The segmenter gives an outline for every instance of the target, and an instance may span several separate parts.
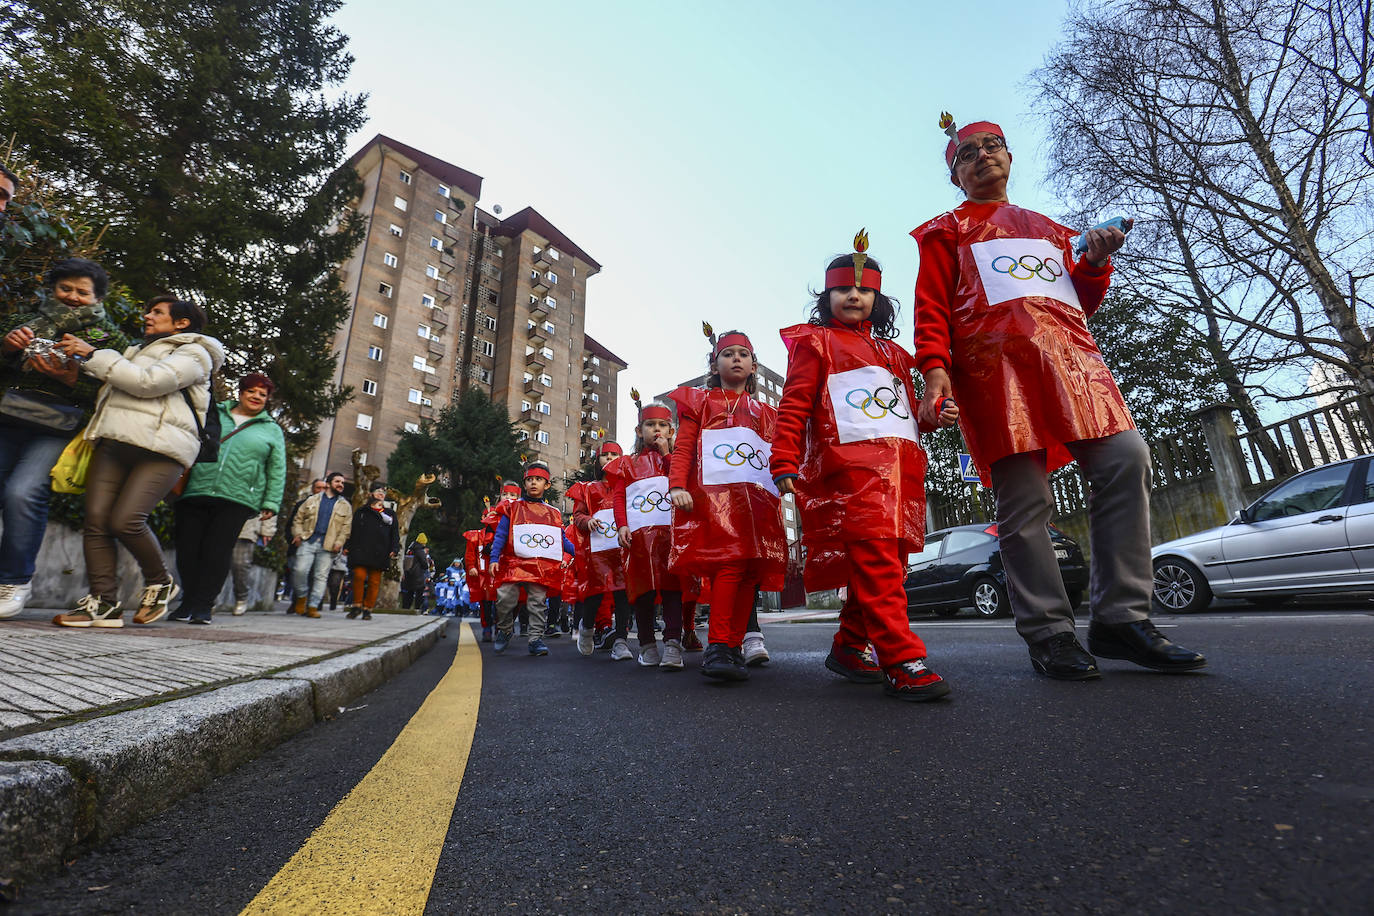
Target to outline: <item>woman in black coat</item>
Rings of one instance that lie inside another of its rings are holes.
[[[386,487],[380,483],[373,486],[368,504],[356,511],[346,548],[352,573],[354,603],[347,613],[348,619],[356,618],[361,611],[363,620],[371,620],[371,610],[375,607],[383,573],[400,549],[399,531],[396,516],[385,507]]]

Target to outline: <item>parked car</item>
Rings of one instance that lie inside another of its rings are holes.
[[[1152,550],[1155,604],[1163,612],[1187,613],[1205,609],[1215,596],[1277,602],[1300,594],[1374,590],[1374,462],[1369,454],[1309,470],[1290,478],[1238,513],[1230,524],[1158,545]]]
[[[905,581],[909,613],[931,611],[941,616],[954,616],[962,606],[971,606],[978,616],[989,618],[1010,616],[1011,610],[1007,595],[1005,574],[997,541],[997,525],[957,526],[928,533],[923,551],[908,556],[908,574]],[[1072,607],[1076,608],[1081,604],[1088,579],[1088,568],[1077,543],[1050,524],[1049,530]]]

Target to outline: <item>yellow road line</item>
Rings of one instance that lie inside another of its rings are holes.
[[[459,643],[453,664],[376,765],[335,808],[301,848],[246,907],[242,914],[420,914],[424,911],[471,747],[477,720],[482,675],[480,649],[468,625],[453,627]]]

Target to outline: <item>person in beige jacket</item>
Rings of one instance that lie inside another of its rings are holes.
[[[91,419],[82,435],[96,445],[87,475],[83,543],[90,593],[78,601],[74,611],[54,617],[55,624],[70,627],[123,627],[122,609],[118,600],[117,543],[125,546],[138,562],[145,581],[134,622],[148,624],[162,617],[177,589],[165,565],[161,546],[146,521],[151,511],[195,461],[201,446],[198,428],[210,403],[209,376],[224,363],[223,347],[218,340],[203,333],[207,318],[200,306],[165,295],[152,299],[144,316],[145,342],[123,352],[99,349],[69,334],[57,344],[65,353],[81,362],[83,371],[103,382]],[[197,415],[193,417],[182,390],[188,393]]]
[[[342,495],[346,484],[344,475],[336,471],[326,474],[324,490],[309,497],[299,506],[292,523],[292,542],[297,547],[293,572],[293,612],[318,619],[325,594],[329,569],[340,550],[344,548],[352,529],[353,509],[349,500]]]

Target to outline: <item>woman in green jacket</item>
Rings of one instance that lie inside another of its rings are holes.
[[[181,605],[170,619],[209,625],[214,604],[229,571],[234,544],[243,525],[255,514],[266,520],[278,512],[285,479],[285,445],[282,430],[265,410],[274,385],[263,373],[253,372],[240,379],[238,400],[220,403],[221,443],[217,462],[193,464],[185,491],[175,505],[177,566],[185,593]]]

